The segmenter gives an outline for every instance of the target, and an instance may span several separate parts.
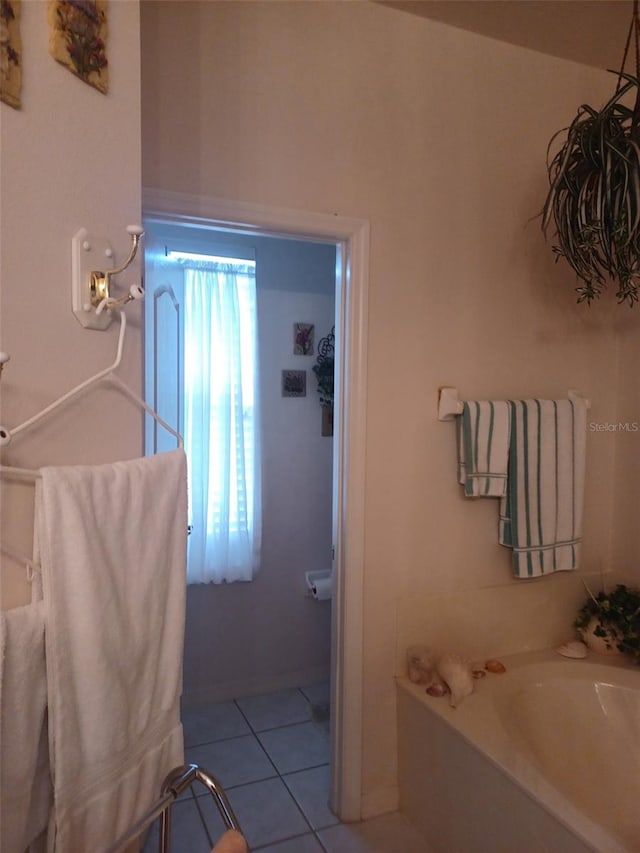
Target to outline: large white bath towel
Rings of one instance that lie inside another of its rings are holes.
[[[46,829],[51,805],[51,789],[46,732],[46,693],[44,619],[44,604],[39,602],[0,613],[0,852],[5,853],[23,853],[33,840]]]
[[[511,401],[511,437],[507,496],[501,501],[500,518],[500,543],[513,549],[513,572],[517,578],[530,578],[554,572],[578,568],[581,548],[583,500],[584,492],[587,406],[585,400],[534,400]]]
[[[510,435],[511,408],[508,401],[473,401],[464,403],[462,415],[458,419],[458,459],[459,481],[465,488],[465,495],[469,497],[503,497],[506,493]]]
[[[46,644],[50,750],[55,802],[49,828],[49,849],[65,853],[77,851],[103,852],[130,828],[157,798],[167,771],[183,763],[182,728],[179,719],[179,698],[181,694],[186,574],[186,465],[183,451],[174,452],[110,465],[42,468],[42,486],[36,510],[36,531],[39,542],[46,613]]]

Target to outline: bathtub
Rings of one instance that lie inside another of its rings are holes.
[[[592,655],[582,660],[565,659],[551,650],[502,657],[508,671],[501,675],[490,674],[475,682],[475,692],[454,710],[446,699],[428,696],[423,686],[413,684],[406,678],[398,679],[400,809],[420,830],[435,853],[627,853],[640,850],[640,668],[624,658],[605,658]]]

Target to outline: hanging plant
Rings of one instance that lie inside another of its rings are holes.
[[[553,219],[557,242],[552,250],[568,262],[582,283],[576,288],[579,302],[590,302],[599,295],[609,279],[617,283],[617,300],[632,305],[639,299],[640,275],[640,83],[638,0],[634,0],[632,18],[615,95],[599,111],[585,104],[580,107],[571,125],[553,136],[547,152],[547,165],[550,187],[543,211],[542,228],[546,238]],[[624,72],[631,36],[635,30],[636,77]],[[550,159],[551,151],[558,137],[566,131],[566,138],[560,150]],[[621,102],[626,96],[635,93],[634,107]]]

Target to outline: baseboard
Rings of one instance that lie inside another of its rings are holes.
[[[238,698],[269,693],[292,688],[306,686],[330,680],[330,668],[326,666],[320,666],[281,674],[261,676],[220,684],[207,684],[183,690],[182,703],[183,709],[195,709],[214,703],[228,701]]]
[[[399,810],[399,790],[398,786],[388,786],[390,787],[378,789],[367,794],[363,794],[361,801],[361,815],[364,820]]]

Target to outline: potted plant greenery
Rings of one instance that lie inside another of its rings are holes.
[[[590,302],[601,293],[608,280],[617,282],[617,300],[632,305],[639,299],[640,273],[640,67],[637,44],[640,31],[637,0],[634,0],[632,19],[615,95],[599,110],[583,103],[570,126],[552,137],[547,153],[547,167],[550,187],[543,210],[542,229],[547,238],[551,222],[555,223],[556,241],[552,250],[570,264],[581,283],[577,288],[578,302]],[[623,72],[633,29],[636,33],[636,77]],[[554,156],[550,156],[558,137],[566,131],[566,139]],[[634,99],[632,107],[623,102],[627,95]]]
[[[589,590],[589,596],[576,617],[574,625],[581,639],[594,651],[606,654],[619,652],[632,656],[636,662],[640,664],[640,589],[631,588],[619,583],[611,593],[602,591],[594,596]]]
[[[318,345],[318,355],[316,363],[312,368],[318,383],[317,389],[320,396],[320,405],[323,407],[333,407],[334,397],[334,374],[335,328],[334,326],[326,337],[322,338]]]

